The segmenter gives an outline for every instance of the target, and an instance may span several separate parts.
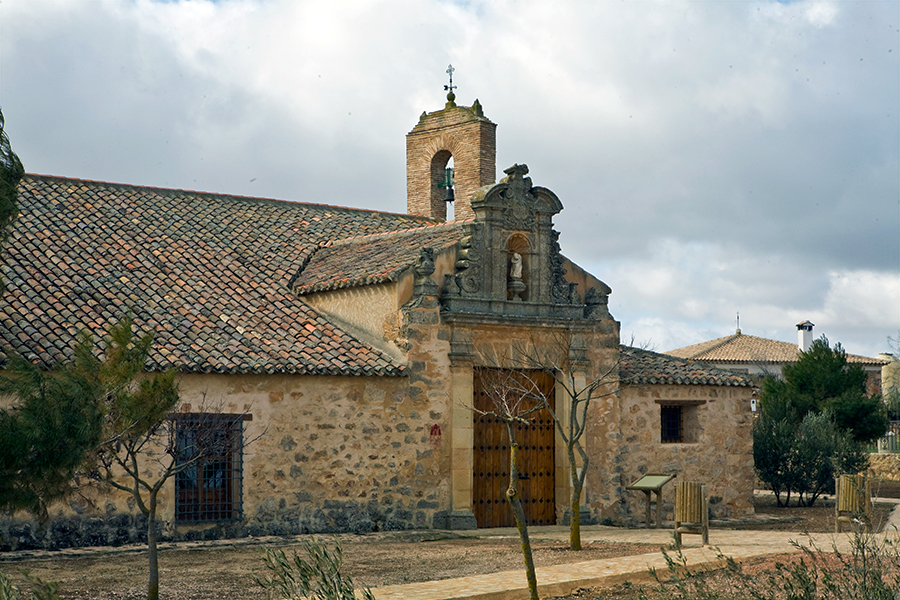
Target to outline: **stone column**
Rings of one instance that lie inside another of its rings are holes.
[[[454,331],[451,342],[451,427],[451,505],[447,520],[447,529],[477,529],[477,523],[472,509],[474,453],[474,421],[472,408],[474,399],[473,359],[467,338]]]

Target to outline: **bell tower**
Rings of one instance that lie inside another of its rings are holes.
[[[496,125],[484,116],[481,105],[477,99],[471,107],[456,105],[452,82],[452,67],[449,67],[451,79],[444,109],[431,113],[423,112],[418,123],[407,135],[407,172],[408,214],[428,217],[441,221],[446,220],[448,210],[444,199],[447,195],[445,170],[451,158],[454,162],[454,217],[459,220],[474,217],[470,199],[480,187],[495,183],[496,163]]]

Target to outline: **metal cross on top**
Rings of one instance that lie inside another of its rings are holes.
[[[450,64],[445,72],[449,75],[449,85],[444,85],[444,89],[449,92],[448,97],[451,93],[455,95],[453,91],[457,86],[454,86],[452,78],[455,70],[452,66],[452,64]]]

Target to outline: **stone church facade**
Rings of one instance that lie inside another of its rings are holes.
[[[479,105],[457,106],[452,97],[441,111],[423,114],[407,137],[408,215],[27,175],[20,188],[21,215],[5,249],[4,273],[8,288],[0,303],[1,343],[47,369],[66,360],[78,330],[102,331],[129,310],[138,329],[157,333],[147,369],[180,371],[181,416],[188,419],[212,400],[225,413],[246,415],[240,437],[254,442],[168,485],[161,503],[164,539],[414,528],[471,528],[504,524],[505,442],[497,424],[484,416],[485,371],[525,372],[520,355],[543,356],[568,367],[573,382],[604,381],[588,415],[586,447],[590,456],[584,500],[585,516],[595,522],[628,525],[642,514],[643,496],[624,487],[646,472],[670,472],[709,484],[713,514],[727,518],[752,512],[752,454],[750,444],[750,381],[691,361],[619,346],[619,325],[607,308],[611,288],[561,255],[553,219],[564,207],[553,191],[533,184],[526,165],[512,165],[495,184],[495,127]],[[0,541],[5,548],[129,543],[141,539],[140,520],[125,497],[92,491],[54,508],[49,529],[41,533],[21,514],[0,522]],[[534,524],[563,523],[570,496],[569,467],[563,442],[545,413],[522,430],[526,507]],[[540,384],[561,418],[568,415],[565,388],[551,377]],[[448,222],[441,181],[452,157],[455,183],[455,219]]]

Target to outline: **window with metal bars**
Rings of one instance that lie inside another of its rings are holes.
[[[179,414],[175,426],[178,462],[187,466],[176,475],[175,519],[180,522],[201,522],[239,520],[242,515],[242,477],[243,415],[209,414]]]
[[[684,422],[683,407],[671,405],[668,406],[664,405],[660,407],[661,425],[661,443],[679,443],[684,441]]]

